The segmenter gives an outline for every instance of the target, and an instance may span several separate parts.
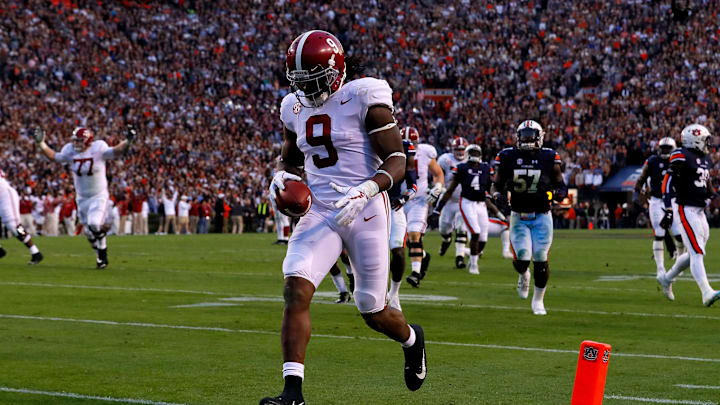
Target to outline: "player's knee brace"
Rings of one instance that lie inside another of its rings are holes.
[[[23,243],[26,243],[30,241],[31,237],[25,230],[23,226],[22,225],[18,225],[14,231],[13,233],[16,238]]]
[[[408,245],[409,251],[409,257],[422,257],[423,255],[423,246],[422,242],[410,242],[406,245]]]
[[[529,267],[530,261],[520,260],[514,260],[513,262],[513,266],[515,269],[519,274],[523,274],[527,271]]]
[[[657,234],[654,238],[655,241],[663,241],[664,239],[664,237],[662,236],[657,236]]]
[[[106,232],[104,231],[102,226],[91,225],[90,224],[89,229],[92,234],[94,238],[94,239],[99,240],[105,237],[106,236]]]
[[[467,242],[467,234],[466,232],[462,232],[456,231],[455,236],[455,242],[463,244]]]
[[[539,288],[544,288],[546,287],[550,272],[548,262],[534,262],[534,285]]]

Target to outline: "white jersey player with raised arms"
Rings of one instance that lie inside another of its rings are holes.
[[[386,191],[404,176],[405,162],[401,139],[392,114],[393,105],[392,90],[384,80],[365,78],[345,82],[345,55],[339,40],[329,32],[314,30],[302,34],[293,41],[288,50],[286,60],[287,76],[294,91],[283,98],[280,111],[284,135],[281,160],[270,187],[271,199],[280,190],[285,190],[285,180],[302,181],[303,170],[312,195],[312,204],[307,214],[301,217],[290,239],[282,268],[285,279],[282,331],[284,391],[278,396],[263,398],[259,404],[274,405],[304,404],[302,388],[306,347],[311,335],[309,305],[316,289],[345,248],[352,264],[355,282],[354,295],[355,304],[368,326],[402,344],[405,355],[405,383],[411,391],[420,388],[425,375],[424,331],[417,325],[409,326],[401,312],[385,305],[389,270],[388,250],[390,206]]]
[[[7,181],[4,171],[0,169],[0,219],[11,234],[24,244],[30,250],[31,256],[30,265],[38,264],[43,258],[38,248],[33,242],[31,236],[20,223],[19,196],[14,187]],[[6,251],[0,246],[0,259],[6,255]]]
[[[440,251],[440,257],[445,254],[451,243],[453,230],[455,230],[456,267],[461,268],[465,268],[464,257],[466,253],[467,231],[466,227],[459,210],[459,204],[461,188],[457,187],[442,210],[439,219],[439,229],[442,239]],[[460,137],[456,137],[451,142],[451,152],[446,152],[438,158],[438,165],[443,169],[445,184],[445,188],[449,187],[455,174],[457,165],[466,161],[466,154],[465,150],[468,145],[467,139]]]
[[[35,130],[34,136],[36,141],[45,155],[56,162],[69,165],[74,181],[78,219],[83,225],[84,231],[96,254],[96,268],[105,268],[108,264],[106,235],[112,225],[112,206],[109,202],[108,184],[106,174],[106,161],[117,157],[126,152],[137,133],[135,127],[127,126],[126,139],[114,147],[108,146],[106,142],[101,140],[94,140],[94,134],[90,129],[82,127],[75,128],[72,137],[72,142],[65,145],[60,152],[56,152],[45,143],[45,134],[40,130]]]

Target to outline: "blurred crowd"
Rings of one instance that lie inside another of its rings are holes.
[[[49,135],[49,144],[59,150],[77,126],[88,126],[111,145],[121,140],[125,123],[138,125],[141,135],[129,154],[107,166],[116,208],[166,218],[161,194],[178,194],[175,212],[184,196],[193,209],[207,205],[215,222],[222,209],[223,220],[232,225],[232,209],[258,230],[266,206],[268,184],[281,141],[278,103],[288,91],[284,63],[285,50],[294,37],[311,27],[336,33],[349,55],[363,63],[364,74],[386,79],[394,90],[395,114],[400,124],[416,126],[424,140],[444,151],[451,136],[462,136],[482,146],[486,160],[511,142],[514,129],[521,120],[533,117],[546,128],[546,145],[557,148],[563,160],[567,183],[579,189],[582,200],[596,200],[600,184],[626,165],[641,164],[663,136],[678,137],[681,127],[696,121],[718,133],[720,70],[720,18],[720,2],[710,0],[530,1],[363,1],[336,0],[320,3],[296,0],[133,1],[8,0],[0,4],[0,160],[9,180],[39,201],[61,201],[53,209],[72,199],[72,180],[65,168],[40,156],[29,136],[29,129],[40,125]],[[426,89],[451,89],[454,97],[440,100],[426,96]],[[715,151],[712,177],[719,180],[720,154]],[[200,221],[188,228],[201,232]]]

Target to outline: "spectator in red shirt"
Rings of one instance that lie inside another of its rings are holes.
[[[61,206],[59,220],[63,225],[65,230],[65,234],[73,236],[75,235],[75,230],[76,208],[74,199],[72,191],[65,194],[65,195],[62,201]]]
[[[36,231],[34,219],[32,214],[34,203],[30,195],[31,189],[30,191],[29,186],[22,195],[19,203],[19,207],[21,223],[26,232],[32,236],[36,236]]]
[[[135,193],[131,193],[132,223],[132,233],[137,235],[148,234],[144,228],[142,212],[143,204],[147,198],[142,189],[138,189]]]
[[[198,199],[193,199],[191,204],[191,208],[189,214],[189,227],[191,233],[198,233],[198,226],[200,211],[200,203]]]

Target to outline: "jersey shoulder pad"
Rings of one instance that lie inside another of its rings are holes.
[[[416,152],[416,148],[415,147],[411,142],[407,141],[403,141],[403,147],[405,152],[407,156],[415,156]]]
[[[349,87],[347,96],[352,97],[357,97],[361,107],[362,120],[364,121],[369,108],[376,105],[385,105],[393,111],[394,110],[392,94],[392,90],[388,83],[384,80],[368,77],[359,79],[354,80],[344,85]]]
[[[293,117],[297,115],[303,107],[302,107],[294,93],[288,93],[283,99],[281,103],[280,114],[281,120],[286,128],[296,133],[293,123],[294,122]]]
[[[555,163],[562,163],[561,159],[558,153],[553,149],[549,148],[543,148],[545,147],[541,148],[541,151],[544,156],[547,156],[548,159],[554,160]]]
[[[680,162],[684,162],[686,159],[686,152],[683,147],[678,149],[676,149],[671,153],[670,160],[671,163]]]
[[[429,157],[429,159],[436,159],[437,157],[437,152],[434,146],[431,145],[426,143],[422,143],[418,145],[418,150],[421,151]]]

